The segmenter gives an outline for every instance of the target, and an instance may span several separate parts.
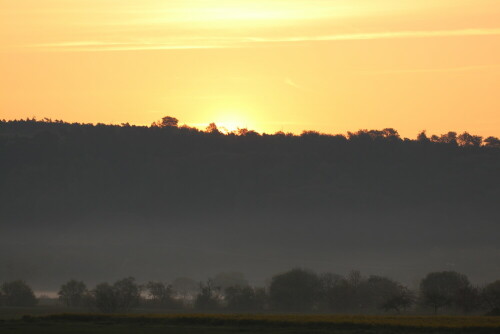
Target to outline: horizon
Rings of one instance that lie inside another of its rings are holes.
[[[312,132],[327,136],[341,136],[348,137],[349,133],[355,133],[363,131],[381,131],[387,129],[395,130],[398,136],[404,139],[416,140],[419,134],[424,133],[430,138],[433,135],[439,136],[454,133],[458,135],[465,133],[475,136],[477,135],[466,130],[462,132],[451,130],[444,131],[443,133],[433,133],[429,132],[425,129],[419,131],[413,136],[404,136],[399,133],[398,129],[387,127],[376,129],[352,129],[343,133],[325,132],[310,128],[305,128],[296,132],[280,130],[273,132],[260,131],[256,129],[250,128],[244,126],[242,127],[237,124],[227,127],[223,124],[217,124],[216,122],[202,123],[183,123],[178,120],[179,124],[175,126],[179,128],[186,127],[194,129],[205,133],[211,124],[215,124],[222,135],[227,135],[234,134],[238,135],[240,130],[246,130],[255,132],[260,135],[273,135],[282,133],[288,135],[300,136],[301,135],[308,132]],[[58,123],[88,125],[97,126],[95,125],[116,126],[133,126],[151,128],[155,127],[155,123],[162,120],[157,120],[147,124],[135,124],[127,122],[117,123],[87,122],[71,122],[61,119],[51,119],[46,117],[38,118],[35,115],[30,117],[15,119],[0,119],[0,121],[9,122],[15,122],[32,121],[46,123]],[[486,135],[484,136],[480,136],[483,140],[490,137],[497,138],[495,135]],[[174,116],[167,116],[176,118]]]

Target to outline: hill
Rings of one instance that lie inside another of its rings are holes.
[[[483,143],[476,136],[450,134],[428,137],[423,133],[415,140],[401,138],[394,129],[360,131],[346,135],[327,135],[311,131],[298,135],[280,133],[269,135],[243,129],[236,133],[222,134],[214,125],[206,131],[158,123],[150,127],[81,124],[47,121],[0,121],[0,218],[2,229],[0,242],[0,281],[15,278],[26,278],[40,288],[52,288],[65,279],[75,277],[92,280],[109,279],[122,275],[161,279],[182,276],[204,277],[220,270],[241,270],[253,281],[263,283],[266,275],[295,266],[302,266],[342,273],[354,268],[388,275],[410,282],[426,271],[451,268],[464,272],[477,281],[485,281],[500,276],[499,247],[500,149],[496,138],[491,137]]]

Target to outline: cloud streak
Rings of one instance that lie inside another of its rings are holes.
[[[462,72],[475,71],[496,69],[500,69],[500,64],[494,64],[490,65],[466,66],[459,67],[437,68],[413,69],[388,70],[368,71],[362,71],[357,74],[363,75],[372,75],[395,74],[407,74],[430,73],[445,73]]]
[[[291,42],[314,41],[332,41],[355,40],[389,39],[414,38],[446,37],[486,36],[500,36],[500,28],[495,28],[493,29],[471,29],[449,30],[419,31],[407,31],[385,32],[362,33],[348,34],[339,34],[315,36],[303,37],[273,38],[257,38],[253,41],[260,42]]]
[[[251,47],[257,44],[277,44],[290,43],[313,42],[345,41],[368,40],[402,39],[423,38],[463,37],[486,36],[500,36],[500,28],[492,28],[490,29],[471,29],[420,31],[401,31],[379,32],[344,34],[336,34],[308,36],[248,37],[250,36],[228,37],[211,36],[203,37],[194,37],[186,38],[173,36],[160,41],[141,42],[113,41],[75,41],[24,45],[19,48],[26,49],[43,49],[49,51],[79,51],[83,52],[110,51],[155,50],[201,49],[230,48],[240,48]]]
[[[300,90],[304,89],[299,85],[294,82],[294,81],[289,78],[285,78],[284,83],[285,81],[285,84]]]

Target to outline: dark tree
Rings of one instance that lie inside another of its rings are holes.
[[[493,315],[500,315],[500,280],[490,283],[484,287],[481,294],[484,304],[488,309],[488,314]]]
[[[473,147],[477,147],[481,146],[482,142],[482,136],[472,135],[466,132],[465,132],[457,137],[457,142],[460,146]]]
[[[164,117],[160,120],[151,124],[152,127],[166,128],[171,127],[178,127],[178,122],[179,122],[177,118],[169,116],[165,116],[167,117]]]
[[[249,286],[235,286],[233,287],[229,287],[224,290],[225,299],[226,303],[226,307],[230,310],[239,311],[260,311],[264,310],[266,302],[266,294],[264,289],[256,289]]]
[[[120,280],[114,283],[113,287],[116,292],[116,294],[118,301],[118,305],[119,309],[123,311],[127,311],[137,306],[139,303],[141,292],[141,287],[138,285],[133,277],[129,277]]]
[[[96,307],[102,312],[110,313],[119,311],[121,312],[128,311],[138,305],[140,299],[141,287],[136,283],[134,278],[130,277],[117,281],[112,285],[105,283],[98,284],[94,290],[92,291],[93,301]]]
[[[425,130],[421,131],[417,136],[417,141],[421,143],[426,143],[430,142],[429,138],[428,138]]]
[[[328,273],[323,273],[319,275],[320,285],[320,302],[321,304],[320,309],[329,310],[335,309],[336,299],[335,295],[333,292],[339,285],[344,280],[342,276],[335,274],[326,272]]]
[[[87,288],[84,282],[75,280],[70,280],[70,281],[62,285],[58,293],[60,299],[66,306],[71,307],[79,307],[83,306],[87,293],[88,293]]]
[[[261,135],[260,134],[253,130],[250,130],[246,128],[238,128],[234,133],[239,136],[257,137]]]
[[[399,283],[386,277],[372,275],[366,278],[358,271],[354,270],[345,278],[338,275],[326,274],[321,275],[321,299],[325,310],[336,312],[352,312],[356,313],[363,312],[376,312],[381,309],[388,311],[395,311],[399,313],[408,308],[413,304],[413,294],[405,287]]]
[[[179,303],[175,300],[173,296],[174,292],[173,293],[172,285],[168,285],[162,282],[156,282],[150,281],[146,286],[146,290],[148,294],[149,300],[151,305],[158,307],[175,308],[179,307]]]
[[[485,145],[488,147],[500,148],[500,139],[496,138],[498,137],[489,136],[491,137],[487,137],[484,141]]]
[[[353,270],[348,274],[347,279],[348,282],[351,287],[356,288],[360,286],[363,283],[364,279],[360,271],[358,270]]]
[[[8,306],[25,307],[33,306],[37,304],[37,300],[31,287],[27,285],[24,281],[20,280],[15,281],[3,283],[0,290],[1,292],[4,305]]]
[[[110,313],[117,312],[119,309],[118,299],[115,288],[108,283],[102,283],[98,284],[92,292],[93,302],[97,309],[102,312],[106,313]]]
[[[467,276],[453,271],[445,271],[443,272],[436,272],[430,273],[420,282],[420,294],[421,302],[425,305],[433,308],[435,314],[437,314],[438,310],[444,307],[449,307],[454,306],[459,291],[470,286],[470,283]]]
[[[410,297],[408,289],[407,289],[399,283],[386,277],[372,275],[366,280],[362,281],[359,289],[360,291],[358,298],[359,299],[358,304],[368,311],[369,310],[383,309],[387,311],[390,309],[399,312],[411,306],[412,302],[406,297]]]
[[[213,281],[209,279],[206,284],[200,283],[200,291],[195,299],[194,305],[195,309],[205,311],[216,310],[220,309],[221,305],[221,292],[220,287],[214,286]]]
[[[384,128],[386,129],[382,130],[382,136],[387,139],[393,139],[397,140],[400,139],[400,135],[399,135],[398,131],[392,128]]]
[[[372,297],[373,292],[367,284],[367,281],[358,270],[352,270],[345,279],[341,276],[327,273],[320,276],[321,286],[321,295],[322,307],[326,310],[336,312],[359,312],[368,309],[373,304]]]
[[[216,124],[212,122],[207,126],[205,131],[208,133],[213,134],[221,134],[221,133]]]
[[[392,310],[397,312],[398,314],[405,310],[409,309],[414,304],[415,300],[415,295],[412,291],[398,283],[396,290],[391,293],[385,297],[385,300],[380,307],[386,311],[390,311]]]
[[[457,290],[454,300],[454,306],[461,311],[466,314],[477,310],[481,308],[482,303],[481,296],[479,288],[475,287],[470,284],[462,287]]]
[[[439,142],[444,144],[448,144],[457,145],[457,134],[458,133],[451,131],[446,134],[441,135],[439,138]]]
[[[312,271],[300,269],[293,269],[293,270],[274,276],[271,283],[269,293],[272,307],[279,310],[294,311],[309,311],[314,309],[316,301],[317,301],[321,290],[321,283],[319,277]]]

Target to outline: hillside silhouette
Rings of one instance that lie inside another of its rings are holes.
[[[500,179],[500,142],[496,137],[483,138],[467,134],[426,135],[424,131],[414,140],[400,137],[395,129],[363,130],[345,135],[331,135],[310,131],[297,135],[281,133],[262,134],[246,129],[224,134],[213,123],[204,131],[180,125],[175,117],[166,117],[150,126],[84,124],[32,119],[0,122],[0,219],[2,227],[0,261],[2,280],[31,277],[37,287],[50,287],[65,278],[106,279],[128,275],[155,279],[180,274],[198,275],[235,268],[255,281],[289,266],[300,265],[320,269],[337,265],[337,272],[353,268],[391,275],[409,282],[423,272],[445,269],[458,269],[476,280],[487,280],[500,275],[498,254]]]

